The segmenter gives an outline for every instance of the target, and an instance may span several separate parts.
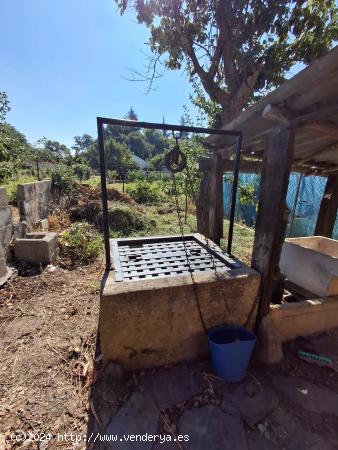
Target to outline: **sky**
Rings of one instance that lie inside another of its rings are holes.
[[[146,84],[128,81],[124,77],[132,77],[127,68],[141,70],[145,62],[144,55],[149,34],[145,26],[137,23],[134,15],[130,13],[121,17],[114,0],[0,0],[1,25],[0,30],[0,90],[8,93],[11,109],[6,120],[27,136],[28,140],[33,143],[43,136],[72,146],[74,136],[86,133],[96,136],[96,116],[122,118],[132,105],[140,120],[161,123],[164,115],[166,123],[177,123],[183,113],[183,104],[189,105],[190,86],[183,73],[168,71],[156,84],[158,89],[145,96]]]

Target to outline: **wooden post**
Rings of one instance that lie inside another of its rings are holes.
[[[338,175],[328,175],[327,181],[324,194],[322,199],[315,229],[315,235],[318,235],[327,237],[332,238],[332,235],[337,215],[338,203]]]
[[[223,175],[222,158],[218,155],[213,155],[211,163],[210,184],[209,207],[209,225],[210,237],[216,244],[220,245],[220,240],[223,236],[223,218],[224,214],[223,207]]]
[[[278,266],[280,249],[284,238],[283,233],[283,222],[284,208],[294,148],[294,133],[290,128],[280,127],[273,130],[267,138],[267,147],[264,154],[260,188],[260,194],[255,231],[255,237],[252,258],[252,267],[258,271],[261,275],[261,283],[260,298],[257,315],[257,326],[260,321],[269,311],[274,281],[274,275],[276,266]]]
[[[197,225],[197,231],[206,237],[210,237],[209,228],[209,201],[210,179],[209,172],[204,172],[200,182],[200,186],[196,203]]]

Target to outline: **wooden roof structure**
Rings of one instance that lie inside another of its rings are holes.
[[[257,161],[262,159],[266,145],[266,136],[278,125],[293,129],[295,133],[295,143],[292,164],[292,171],[297,171],[309,174],[328,175],[338,173],[338,45],[324,56],[318,59],[291,79],[287,80],[279,87],[249,108],[244,111],[235,119],[222,128],[228,130],[241,130],[243,134],[243,144],[242,157],[253,161],[257,168]],[[226,160],[231,159],[233,140],[231,136],[209,136],[205,142],[209,149],[220,155]]]

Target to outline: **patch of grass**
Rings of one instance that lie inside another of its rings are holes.
[[[93,176],[92,176],[87,180],[82,184],[84,184],[88,185],[92,187],[96,187],[100,185],[100,176],[95,176],[97,175]]]
[[[14,179],[9,181],[5,184],[4,184],[0,186],[5,188],[5,189],[10,203],[14,204],[16,203],[17,185],[20,184],[27,183],[35,181],[38,181],[37,177],[29,175],[21,175]]]
[[[165,200],[165,195],[163,192],[163,187],[158,183],[153,182],[153,183],[148,182],[144,181],[136,181],[138,182],[128,184],[126,188],[126,192],[138,203],[143,204],[159,204]]]
[[[254,239],[254,229],[240,224],[235,223],[234,228],[233,240],[232,245],[232,254],[237,258],[249,266],[251,263],[251,258]],[[224,238],[221,243],[221,247],[225,250],[227,246],[227,242],[229,222],[228,220],[224,220]]]
[[[149,234],[154,228],[156,222],[147,214],[144,211],[133,206],[117,202],[111,202],[114,204],[109,206],[108,214],[109,226],[113,237],[133,236],[136,235],[140,236]]]

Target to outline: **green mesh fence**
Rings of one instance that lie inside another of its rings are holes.
[[[315,227],[322,197],[325,189],[326,181],[326,177],[314,176],[307,176],[297,173],[292,173],[290,177],[287,195],[287,205],[290,211],[289,222],[286,235],[290,237],[306,236],[310,236],[314,234]],[[241,222],[249,226],[254,226],[256,217],[257,204],[259,193],[260,175],[241,173],[239,177],[239,187],[236,205],[236,221]],[[225,217],[229,217],[230,203],[232,183],[232,175],[224,175],[224,209]],[[338,220],[336,220],[333,237],[338,240]]]

